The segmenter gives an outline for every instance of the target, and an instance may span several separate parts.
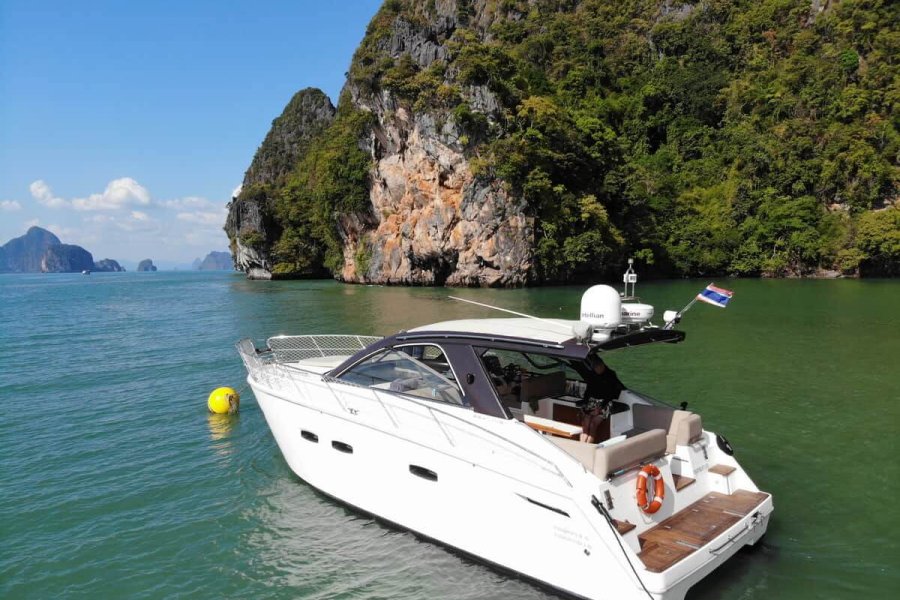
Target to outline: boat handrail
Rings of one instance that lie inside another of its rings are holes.
[[[236,346],[251,376],[258,380],[273,375],[279,379],[290,380],[292,388],[302,397],[307,397],[292,374],[297,374],[316,377],[328,388],[341,410],[345,412],[350,412],[337,391],[333,389],[332,384],[337,383],[367,391],[367,395],[381,406],[396,430],[401,427],[388,406],[377,391],[381,391],[391,396],[398,394],[389,390],[379,390],[305,369],[299,366],[278,360],[277,350],[269,344],[269,350],[258,352],[250,339],[240,340]],[[434,406],[430,402],[403,394],[403,400],[424,408],[447,438],[450,445],[455,445],[448,431],[436,414],[458,421],[485,434],[507,446],[513,447],[540,461],[543,469],[561,478],[571,488],[573,485],[555,462],[528,448],[475,423]],[[332,350],[341,346],[334,344],[322,344],[322,338],[351,338],[367,346],[381,338],[368,338],[364,336],[279,336],[268,341],[276,340],[276,347],[282,342],[286,345],[298,341],[286,338],[301,338],[316,337],[320,348]],[[315,348],[308,340],[303,342],[302,350],[306,351]],[[324,356],[320,354],[312,354],[305,357]]]
[[[285,363],[296,362],[311,358],[318,358],[332,356],[350,356],[383,338],[376,336],[344,335],[340,334],[324,335],[273,336],[267,339],[267,347],[274,353],[274,362]]]

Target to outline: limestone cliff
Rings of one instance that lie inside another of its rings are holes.
[[[532,272],[533,222],[522,200],[511,196],[499,180],[475,176],[465,148],[480,131],[467,131],[462,117],[476,115],[485,129],[500,118],[499,104],[493,93],[484,85],[459,85],[458,74],[445,66],[453,51],[450,40],[463,20],[481,37],[492,20],[485,2],[471,3],[472,14],[462,15],[456,2],[434,2],[433,12],[393,14],[388,6],[375,19],[381,33],[370,32],[355,56],[346,90],[354,105],[376,116],[366,143],[372,159],[369,196],[373,218],[368,221],[344,217],[340,222],[344,261],[338,276],[345,281],[466,286],[509,286],[526,284]],[[368,60],[390,60],[401,77],[405,69],[411,80],[433,68],[436,95],[426,104],[412,102],[402,80],[372,81],[364,66]],[[440,94],[451,97],[448,103],[441,101]]]
[[[94,262],[91,253],[77,245],[61,244],[49,246],[42,256],[40,270],[45,273],[67,273],[89,271],[93,268]]]
[[[33,226],[22,236],[12,239],[2,246],[4,260],[0,262],[0,271],[25,272],[42,272],[42,261],[48,248],[61,244],[59,238],[48,230],[39,227]]]
[[[231,203],[227,226],[236,268],[254,277],[310,276],[325,272],[349,282],[489,286],[597,280],[618,272],[632,254],[657,275],[807,275],[823,268],[853,274],[900,272],[900,246],[894,243],[900,169],[896,160],[900,139],[889,98],[896,96],[896,83],[889,75],[899,48],[889,24],[900,19],[900,4],[761,0],[756,3],[588,0],[385,0],[355,53],[336,110],[319,91],[305,90],[293,99],[257,151],[238,197]]]
[[[230,204],[225,229],[230,239],[234,268],[246,272],[251,279],[270,279],[275,262],[272,256],[272,246],[280,238],[282,230],[274,208],[274,196],[307,148],[309,142],[333,120],[335,109],[328,97],[318,89],[307,88],[294,95],[280,116],[273,121],[271,129],[258,149],[250,166],[245,174],[240,191]],[[297,273],[285,273],[290,276]]]
[[[440,1],[425,13],[418,9],[402,14],[387,4],[375,18],[356,55],[340,102],[348,113],[362,111],[372,116],[354,143],[368,155],[367,201],[353,210],[335,211],[331,220],[336,239],[322,242],[340,256],[328,264],[335,278],[355,282],[488,286],[522,285],[528,281],[532,270],[533,222],[522,199],[512,197],[498,180],[474,175],[465,147],[479,132],[465,132],[459,115],[475,113],[486,125],[499,116],[499,105],[493,93],[484,85],[457,86],[454,81],[456,74],[450,71],[438,77],[454,97],[451,103],[417,106],[391,86],[367,80],[366,68],[374,63],[411,61],[409,77],[436,64],[443,66],[450,55],[449,42],[462,17],[483,35],[490,23],[483,2],[476,2],[473,16],[461,17],[456,2]],[[241,194],[231,203],[227,225],[236,267],[254,278],[268,278],[274,265],[272,250],[281,240],[283,219],[275,218],[272,188],[282,180],[306,150],[296,139],[305,139],[334,114],[311,100],[312,92],[306,89],[295,97],[275,123],[247,172]],[[311,272],[328,259],[317,255],[311,259]],[[450,110],[465,103],[468,113]],[[426,18],[410,21],[412,13]]]

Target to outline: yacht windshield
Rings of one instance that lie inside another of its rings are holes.
[[[377,388],[414,396],[456,404],[463,404],[462,393],[453,381],[422,361],[427,360],[433,364],[442,364],[432,346],[424,348],[420,346],[406,346],[401,348],[384,350],[369,357],[340,375],[338,379],[361,386]],[[420,358],[415,358],[410,354],[417,354]]]

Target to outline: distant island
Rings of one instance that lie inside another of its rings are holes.
[[[125,272],[126,269],[120,265],[117,261],[110,259],[101,259],[103,260],[94,263],[93,271],[102,272]]]
[[[90,271],[122,272],[126,270],[116,261],[107,258],[95,263],[92,254],[80,246],[62,243],[56,235],[45,229],[33,226],[24,235],[10,240],[0,248],[0,272],[13,272],[26,273],[33,272],[56,273],[66,273]]]
[[[157,271],[157,267],[153,263],[151,259],[143,259],[138,265],[136,270],[139,272],[153,272]]]
[[[193,270],[209,271],[234,270],[231,254],[228,252],[212,251],[202,260],[198,258],[193,261]]]

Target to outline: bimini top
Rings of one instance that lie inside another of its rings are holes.
[[[586,343],[579,342],[575,335],[575,329],[583,323],[579,321],[558,319],[506,318],[485,318],[444,321],[415,328],[392,337],[399,339],[415,337],[424,337],[431,333],[438,337],[443,336],[505,340],[520,340],[547,346],[567,347],[580,346],[587,349],[610,350],[657,342],[676,343],[683,341],[685,337],[685,332],[654,327],[642,328],[625,328],[621,331],[614,332],[602,342],[595,341]]]
[[[557,319],[501,318],[484,318],[482,319],[466,319],[446,321],[426,325],[409,330],[410,333],[427,332],[452,332],[462,334],[474,334],[478,336],[505,338],[523,338],[547,344],[558,345],[574,338],[572,327],[577,321]]]

